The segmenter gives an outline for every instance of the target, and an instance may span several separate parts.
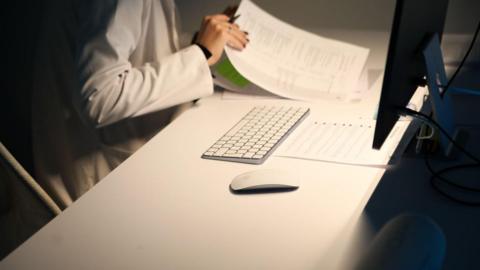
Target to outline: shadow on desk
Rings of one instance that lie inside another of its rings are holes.
[[[422,158],[402,158],[397,165],[387,170],[366,206],[363,214],[373,231],[377,231],[390,219],[401,213],[409,212],[428,216],[435,220],[443,230],[446,236],[447,248],[443,269],[480,269],[480,260],[478,252],[480,247],[480,207],[472,207],[459,204],[448,199],[433,189],[430,183],[430,174],[425,166]],[[478,156],[480,149],[471,149]]]

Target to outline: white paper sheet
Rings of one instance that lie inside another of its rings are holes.
[[[381,88],[379,87],[373,87],[377,84],[382,82],[383,78],[383,70],[377,69],[366,69],[363,70],[355,88],[349,94],[346,99],[347,101],[354,102],[359,102],[363,100],[369,96],[376,93],[374,90]]]
[[[227,47],[226,54],[235,68],[246,78],[260,87],[277,95],[289,98],[303,100],[312,100],[328,98],[344,99],[355,86],[366,62],[369,50],[358,46],[318,36],[292,26],[270,15],[248,0],[243,0],[236,13],[241,16],[236,21],[242,29],[248,32],[250,41],[246,49],[241,52]]]
[[[383,146],[381,150],[372,149],[372,145],[375,126],[375,121],[338,122],[315,120],[310,119],[305,123],[287,139],[274,155],[277,156],[316,160],[357,165],[380,166],[387,165],[395,149],[408,126],[409,121],[399,121],[390,134]]]

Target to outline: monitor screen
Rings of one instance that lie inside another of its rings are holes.
[[[382,89],[378,111],[373,144],[373,148],[380,149],[399,117],[397,111],[399,107],[405,107],[407,105],[426,73],[422,52],[423,45],[435,32],[441,39],[448,5],[448,0],[397,0],[394,16],[389,45]]]

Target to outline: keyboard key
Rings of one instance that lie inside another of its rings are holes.
[[[216,153],[215,151],[215,155],[220,156],[221,156],[226,153],[229,149],[230,148],[223,148],[219,149]]]
[[[242,119],[241,121],[230,130],[227,132],[226,136],[232,136],[236,134],[238,130],[239,131],[247,122],[248,124],[248,120],[244,120]]]
[[[224,154],[223,157],[225,157],[238,158],[242,157],[242,154],[234,153],[231,154]]]

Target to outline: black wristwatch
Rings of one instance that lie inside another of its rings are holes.
[[[201,49],[204,54],[206,59],[208,60],[212,55],[212,54],[207,48],[202,45],[198,43],[193,43],[196,45]]]
[[[206,59],[208,60],[212,55],[212,53],[205,47],[197,42],[196,41],[198,35],[198,31],[196,32],[195,32],[191,41],[191,44],[197,45],[202,51],[204,54]]]

